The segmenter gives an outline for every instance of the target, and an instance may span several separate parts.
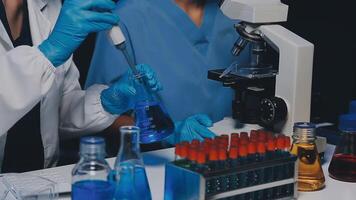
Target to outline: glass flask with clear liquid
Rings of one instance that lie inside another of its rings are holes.
[[[339,129],[341,132],[341,139],[334,152],[334,154],[328,169],[330,177],[341,181],[352,182],[356,182],[356,114],[349,114],[345,115],[341,115],[339,119]]]
[[[135,107],[135,117],[136,125],[141,129],[140,138],[140,143],[149,143],[164,140],[162,139],[166,138],[174,132],[174,124],[161,101],[159,99],[156,93],[149,90],[144,82],[144,77],[142,77],[140,82],[135,84],[135,86],[138,96]]]
[[[120,149],[116,160],[114,169],[111,174],[110,179],[115,183],[116,187],[114,196],[114,200],[151,200],[151,193],[143,162],[140,151],[139,141],[139,137],[140,131],[139,127],[133,126],[124,126],[120,128],[121,136]]]
[[[298,157],[298,191],[315,191],[324,188],[325,184],[325,179],[321,164],[320,158],[317,149],[315,142],[316,138],[315,133],[316,126],[311,123],[302,122],[294,124],[293,139],[293,144],[290,152]]]
[[[105,142],[103,138],[99,137],[83,137],[80,142],[80,159],[73,169],[72,174],[72,200],[112,200],[115,189],[115,185],[107,180],[109,174],[111,170],[108,164],[105,159]]]

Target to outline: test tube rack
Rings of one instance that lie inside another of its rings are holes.
[[[193,170],[181,166],[180,162],[184,162],[181,160],[177,160],[166,164],[165,169],[165,191],[164,200],[213,200],[217,199],[224,200],[251,200],[260,199],[264,200],[273,199],[297,199],[297,172],[298,168],[296,156],[290,154],[286,157],[273,159],[264,161],[249,163],[226,169],[218,170],[210,172],[199,173]],[[240,183],[235,184],[234,188],[228,187],[224,190],[213,188],[211,187],[222,187],[220,186],[211,186],[211,183],[220,179],[232,182],[231,176],[240,178]],[[252,176],[257,180],[252,180],[249,178],[242,183],[243,176]],[[265,175],[262,178],[257,176],[261,173]],[[285,169],[289,169],[286,173]]]

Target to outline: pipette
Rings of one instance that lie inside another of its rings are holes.
[[[119,27],[120,26],[114,26],[108,33],[109,38],[111,39],[115,47],[122,52],[132,71],[134,75],[137,79],[141,81],[142,76],[137,70],[133,60],[129,54],[126,47],[126,40],[124,35]]]

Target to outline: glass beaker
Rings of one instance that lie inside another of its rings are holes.
[[[349,114],[345,115],[341,115],[339,119],[339,129],[341,132],[341,139],[334,152],[334,154],[328,169],[330,177],[341,181],[352,182],[356,182],[356,114]]]
[[[294,123],[293,140],[293,144],[290,152],[298,157],[298,191],[313,191],[321,189],[325,186],[325,179],[321,164],[320,158],[317,149],[315,142],[316,138],[315,133],[316,126],[314,124],[305,122]]]
[[[136,125],[141,129],[140,138],[140,143],[149,143],[158,141],[162,140],[170,135],[174,132],[174,124],[172,120],[166,111],[166,110],[162,103],[157,96],[158,95],[154,92],[149,91],[144,83],[137,83],[135,88],[136,88],[139,97],[137,99],[135,107],[135,117]]]
[[[115,166],[111,177],[116,183],[116,187],[114,197],[115,200],[151,200],[151,194],[142,158],[140,153],[139,140],[139,134],[140,130],[139,127],[133,126],[124,126],[119,129],[121,134],[120,149],[118,155],[116,159]]]
[[[105,142],[103,138],[99,137],[83,137],[80,142],[80,155],[81,157],[79,161],[73,169],[72,174],[72,200],[85,200],[89,199],[94,200],[112,200],[115,188],[115,185],[107,180],[109,174],[111,170],[108,164],[105,159]]]

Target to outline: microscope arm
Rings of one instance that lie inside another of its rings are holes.
[[[276,86],[275,95],[284,99],[287,105],[288,111],[287,121],[282,130],[283,133],[290,135],[293,133],[293,123],[302,121],[306,122],[310,120],[311,91],[312,83],[313,59],[314,45],[283,27],[279,25],[263,25],[257,28],[261,33],[262,37],[274,48],[279,52],[279,72],[276,78]]]

